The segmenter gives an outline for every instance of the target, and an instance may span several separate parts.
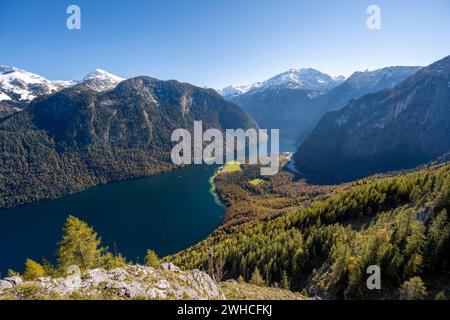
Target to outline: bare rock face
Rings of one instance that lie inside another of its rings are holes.
[[[163,263],[165,264],[161,264],[159,267],[160,270],[167,270],[172,271],[176,273],[179,273],[181,271],[178,267],[171,263]]]
[[[366,95],[359,99],[353,100],[344,108],[327,113],[300,147],[294,157],[297,170],[314,182],[323,183],[337,183],[354,180],[377,173],[413,168],[426,163],[437,160],[450,152],[450,84],[450,56],[449,56],[419,71],[393,88]]]
[[[13,286],[22,284],[23,282],[21,278],[17,276],[12,276],[14,277],[9,277],[4,279],[4,281],[10,282]]]
[[[32,281],[23,282],[17,277],[0,280],[0,299],[4,297],[21,299],[26,298],[32,299],[49,297],[54,298],[69,299],[75,297],[83,299],[177,299],[211,300],[224,299],[225,297],[207,273],[196,270],[188,271],[182,271],[174,264],[162,264],[158,269],[137,265],[132,265],[107,271],[102,269],[88,270],[81,275],[73,275],[63,278],[55,278],[47,277]],[[40,296],[22,297],[20,287],[33,285]]]
[[[0,292],[1,292],[5,290],[9,289],[13,287],[13,284],[9,282],[4,280],[0,280]]]

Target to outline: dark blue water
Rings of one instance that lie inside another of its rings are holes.
[[[0,210],[0,275],[5,276],[9,268],[22,272],[25,259],[29,258],[39,261],[44,258],[54,263],[57,243],[62,237],[62,227],[68,215],[73,215],[87,222],[101,236],[103,245],[107,245],[111,252],[119,252],[131,261],[142,261],[147,249],[154,249],[160,257],[178,252],[204,239],[219,225],[226,208],[220,204],[211,192],[210,178],[218,166],[200,166],[194,165],[166,173],[145,178],[114,183],[93,188],[83,192],[58,199],[45,201],[12,209]],[[280,139],[280,152],[293,152],[296,148],[291,141]]]
[[[68,215],[73,215],[87,222],[102,238],[102,243],[109,246],[112,253],[116,250],[132,260],[143,259],[148,248],[155,250],[161,256],[175,253],[194,244],[208,236],[219,224],[226,209],[217,203],[210,191],[209,178],[214,174],[215,166],[189,166],[175,171],[146,178],[114,183],[93,188],[83,192],[55,200],[45,201],[12,209],[0,210],[0,272],[4,277],[8,268],[21,271],[26,258],[37,260],[44,258],[54,262],[57,242],[61,239],[63,225]]]

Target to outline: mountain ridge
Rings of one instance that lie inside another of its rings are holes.
[[[250,85],[236,86],[231,85],[217,91],[226,98],[235,98],[240,95],[253,91],[270,88],[270,87],[285,86],[294,89],[302,89],[319,90],[328,86],[332,86],[344,80],[342,75],[334,78],[313,68],[302,68],[300,69],[290,69],[261,82],[256,82]]]
[[[349,79],[335,78],[313,69],[292,69],[259,83],[245,87],[237,88],[227,88],[220,92],[230,101],[240,106],[251,114],[262,127],[270,129],[280,129],[280,137],[301,143],[312,130],[323,114],[332,109],[338,109],[346,105],[350,100],[371,92],[375,92],[381,89],[388,88],[400,82],[410,75],[418,71],[421,67],[403,67],[389,67],[373,71],[360,72],[354,73]]]
[[[344,108],[326,113],[306,140],[299,148],[294,158],[298,170],[307,175],[330,182],[348,181],[375,173],[401,169],[409,169],[437,158],[450,150],[450,127],[447,121],[450,117],[448,106],[450,102],[450,56],[420,70],[393,88],[365,95],[359,99],[350,101]]]
[[[48,96],[37,97],[25,110],[0,120],[0,174],[5,178],[0,181],[0,207],[11,207],[43,199],[59,197],[68,194],[81,191],[89,187],[114,181],[146,176],[174,168],[169,155],[174,144],[171,140],[173,130],[183,128],[192,131],[194,121],[202,120],[205,129],[214,128],[221,130],[239,128],[257,128],[256,122],[242,109],[224,99],[213,90],[196,87],[192,85],[175,81],[164,81],[144,76],[125,80],[113,89],[100,92],[95,91],[82,83]]]
[[[110,73],[101,69],[97,68],[90,72],[79,81],[75,80],[49,80],[40,75],[15,67],[0,65],[0,101],[10,100],[19,103],[27,104],[39,96],[51,94],[81,83],[86,83],[91,86],[93,90],[100,91],[104,91],[112,88],[124,79]]]

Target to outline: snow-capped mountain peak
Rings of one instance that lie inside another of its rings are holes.
[[[223,96],[228,99],[233,98],[248,93],[260,92],[262,90],[274,88],[303,89],[313,91],[319,94],[340,84],[346,79],[342,76],[334,78],[317,70],[309,68],[305,68],[301,69],[291,69],[262,82],[257,82],[251,85],[243,86],[230,86],[218,91]]]
[[[8,66],[0,65],[0,74],[4,74],[16,71],[19,71],[20,69],[13,67]]]
[[[291,69],[283,73],[277,75],[263,82],[262,87],[284,86],[293,89],[304,89],[317,91],[321,91],[327,89],[331,86],[335,86],[336,84],[334,79],[328,75],[314,69],[308,68],[304,68],[302,69]]]
[[[110,79],[114,80],[118,82],[125,80],[125,79],[122,78],[112,74],[102,69],[96,68],[96,69],[86,75],[83,79],[83,81],[87,81],[92,79],[96,79],[100,78],[105,79]]]
[[[225,97],[229,98],[241,95],[246,93],[252,89],[260,86],[262,84],[258,82],[252,85],[236,86],[231,85],[222,89],[217,90],[219,94]]]
[[[88,74],[83,78],[83,82],[91,89],[99,92],[111,89],[117,86],[117,84],[125,80],[125,79],[112,74],[104,70],[97,68]]]
[[[79,81],[71,80],[63,80],[51,81],[39,75],[14,67],[0,65],[0,101],[12,100],[18,103],[26,103],[31,101],[41,95],[51,94],[80,83]],[[82,81],[89,88],[96,91],[105,91],[113,88],[124,79],[105,71],[101,69],[96,69],[84,77]]]
[[[18,68],[6,66],[0,66],[0,91],[2,94],[0,100],[30,101],[40,95],[53,93],[61,89],[61,85],[53,82],[41,76]]]

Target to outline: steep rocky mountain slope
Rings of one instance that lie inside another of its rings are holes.
[[[379,172],[411,168],[435,159],[449,152],[450,146],[450,57],[447,57],[421,70],[394,88],[367,95],[350,103],[341,110],[330,112],[323,117],[308,138],[299,148],[294,158],[299,171],[316,181],[333,182],[347,181]]]
[[[83,83],[48,96],[42,96],[35,99],[26,110],[0,120],[0,207],[10,207],[47,198],[52,198],[83,190],[91,186],[111,181],[143,176],[170,169],[172,165],[170,154],[172,146],[171,137],[172,131],[180,127],[192,130],[194,120],[203,120],[204,128],[228,129],[257,127],[255,121],[244,111],[235,105],[225,100],[213,90],[204,89],[175,81],[162,81],[147,77],[137,77],[120,83],[114,90],[96,92]]]
[[[324,97],[328,110],[336,110],[341,108],[348,104],[350,100],[359,98],[366,94],[376,92],[385,89],[392,88],[406,79],[421,69],[422,67],[395,66],[372,71],[356,72],[349,77],[344,83],[332,90]]]
[[[322,115],[333,109],[338,109],[344,106],[352,99],[358,98],[365,94],[375,92],[382,89],[391,88],[419,70],[419,67],[390,67],[373,71],[357,72],[346,80],[342,77],[334,78],[312,69],[291,70],[276,76],[264,82],[244,87],[229,87],[220,91],[224,97],[237,104],[249,112],[263,128],[279,128],[281,136],[301,143],[311,131]]]
[[[17,112],[22,111],[23,107],[21,104],[10,100],[2,100],[4,101],[0,101],[0,119],[7,116],[11,115]]]
[[[319,101],[317,98],[342,82],[342,78],[336,80],[325,74],[313,69],[304,69],[296,70],[294,69],[278,75],[261,83],[257,83],[246,88],[235,88],[239,91],[233,93],[232,87],[221,91],[224,94],[228,93],[225,97],[240,106],[251,114],[262,128],[272,129],[270,128],[280,129],[280,133],[283,138],[297,139],[298,136],[309,129],[314,120]]]

